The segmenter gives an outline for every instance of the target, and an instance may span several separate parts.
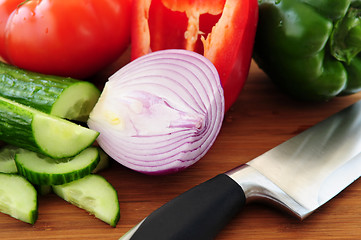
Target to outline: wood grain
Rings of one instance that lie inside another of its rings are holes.
[[[100,173],[112,183],[118,192],[121,211],[121,218],[116,228],[111,227],[78,208],[67,203],[53,194],[39,197],[39,217],[37,223],[32,226],[14,219],[4,214],[0,214],[0,239],[117,239],[154,210],[173,198],[192,187],[218,174],[231,169],[254,158],[343,108],[361,99],[361,94],[337,98],[325,103],[309,103],[293,100],[276,88],[263,72],[252,63],[249,78],[238,100],[227,114],[220,134],[208,154],[196,164],[183,172],[167,176],[148,176],[129,170],[114,162],[110,163],[112,167]],[[216,240],[261,239],[361,239],[361,182],[357,181],[305,220],[301,221],[273,207],[259,203],[250,204],[227,225],[225,229],[217,236]]]

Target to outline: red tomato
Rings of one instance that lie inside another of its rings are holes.
[[[31,71],[77,78],[85,78],[92,75],[117,59],[130,44],[130,9],[132,0],[28,0],[0,0],[0,55],[6,62]]]

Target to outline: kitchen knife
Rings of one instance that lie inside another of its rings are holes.
[[[153,212],[141,222],[122,237],[121,240],[203,240],[213,239],[226,223],[238,213],[247,202],[254,200],[267,200],[289,211],[302,220],[361,176],[361,99],[360,101],[321,122],[247,163],[225,173],[219,175],[187,191]]]

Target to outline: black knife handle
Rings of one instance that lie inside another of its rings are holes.
[[[239,211],[244,205],[246,199],[242,188],[233,180],[225,174],[221,174],[191,189],[175,198],[158,209],[148,216],[130,239],[133,240],[209,240],[214,238],[217,234]]]

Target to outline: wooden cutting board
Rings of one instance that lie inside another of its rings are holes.
[[[116,228],[111,227],[76,207],[51,194],[39,197],[39,218],[33,226],[14,219],[4,214],[0,214],[0,239],[7,239],[109,239],[117,239],[154,210],[173,198],[194,186],[218,174],[231,169],[254,158],[343,108],[361,99],[361,94],[337,98],[325,103],[312,104],[293,100],[279,91],[260,69],[253,62],[249,78],[237,102],[227,114],[219,137],[207,155],[196,164],[188,169],[177,174],[165,176],[147,176],[127,169],[112,161],[110,168],[100,173],[110,181],[118,192],[121,211],[121,218]],[[305,220],[301,221],[271,206],[261,203],[251,203],[217,236],[216,240],[279,239],[361,239],[361,182],[357,181]]]

